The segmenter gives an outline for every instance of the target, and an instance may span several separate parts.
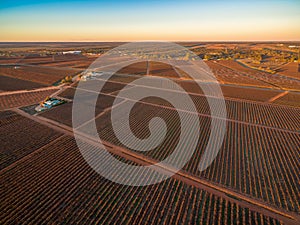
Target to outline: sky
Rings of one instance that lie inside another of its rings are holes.
[[[300,0],[250,0],[246,1],[240,0],[163,0],[139,1],[135,0],[123,1],[76,1],[64,0],[54,1],[42,0],[36,1],[0,0],[0,41],[131,41],[152,40],[175,41],[300,41]]]

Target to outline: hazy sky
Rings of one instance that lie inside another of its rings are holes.
[[[41,0],[37,1],[18,1],[0,0],[0,41],[120,41],[147,40],[198,40],[202,41],[225,40],[300,40],[300,0],[250,0],[246,1],[238,0],[194,0],[190,1],[176,0],[160,1],[156,0],[148,1],[71,1],[64,0],[56,1]]]

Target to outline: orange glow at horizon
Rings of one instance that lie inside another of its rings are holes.
[[[214,3],[198,2],[193,1],[188,4],[171,5],[160,3],[144,6],[138,6],[122,3],[123,8],[109,5],[84,5],[85,3],[70,4],[66,3],[9,8],[0,9],[0,26],[1,30],[0,41],[128,41],[151,40],[176,41],[300,41],[300,31],[299,27],[300,17],[297,8],[300,4],[293,1],[286,3],[278,1],[271,7],[264,1],[259,1],[243,3],[238,3],[233,1],[215,1]]]

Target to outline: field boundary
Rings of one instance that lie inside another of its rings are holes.
[[[2,92],[1,91],[0,96],[10,95],[19,94],[28,93],[37,92],[51,90],[59,89],[61,87],[57,86],[49,86],[51,87],[38,88],[38,89],[26,90],[10,91],[6,92]]]
[[[284,92],[279,94],[275,96],[268,100],[268,102],[272,103],[273,102],[278,99],[288,94],[290,92],[286,91]]]
[[[20,162],[21,162],[28,159],[29,158],[33,155],[37,154],[42,151],[45,147],[49,146],[55,142],[61,139],[66,135],[62,134],[60,136],[51,141],[47,143],[41,147],[37,149],[23,157],[17,160],[11,164],[7,166],[0,170],[0,174],[5,172],[9,170],[13,167]],[[18,113],[17,111],[14,112]]]

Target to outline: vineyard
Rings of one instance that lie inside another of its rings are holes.
[[[228,119],[246,123],[256,124],[259,125],[296,131],[300,130],[299,123],[300,125],[300,110],[295,108],[291,108],[277,105],[268,104],[264,104],[252,102],[242,101],[230,99],[225,99],[225,101],[227,112],[227,117]],[[201,95],[197,95],[189,94],[194,103],[197,109],[198,113],[208,115],[210,115],[210,109],[207,100],[208,99],[217,103],[222,100],[216,98],[208,97]],[[154,90],[158,93],[166,93],[170,92],[179,99],[181,98],[181,93],[176,92],[172,92],[172,90]],[[164,105],[164,103],[157,99],[148,99],[150,98],[141,101],[148,102],[158,105]],[[134,91],[139,92],[147,89],[146,87],[142,87],[136,86],[129,91]]]
[[[103,62],[95,59],[121,43],[58,43],[36,44],[30,48],[25,44],[3,43],[0,60],[0,159],[0,224],[196,224],[252,224],[277,225],[281,224],[296,225],[300,220],[300,93],[300,76],[295,56],[288,44],[222,43],[184,43],[202,57],[220,84],[221,95],[214,87],[214,83],[207,80],[192,80],[182,69],[163,63],[154,61],[134,63],[121,69],[108,79],[110,69],[121,63],[119,57],[112,57],[107,66],[102,67]],[[113,165],[99,143],[99,137],[106,149],[115,159],[131,166],[146,166],[160,162],[175,154],[178,146],[182,152],[170,161],[147,170],[136,168],[149,183],[174,171],[174,165],[189,155],[190,148],[196,150],[184,166],[173,176],[159,183],[146,186],[132,186],[110,181],[116,179],[140,181],[120,165]],[[217,156],[205,170],[199,171],[200,160],[204,160],[207,145],[217,146],[222,141]],[[160,136],[164,136],[162,141],[150,149],[147,140],[131,143],[130,132],[138,139],[146,139],[153,135],[150,143],[155,145]],[[104,169],[111,177],[96,173],[83,157],[88,157],[97,169]],[[166,124],[166,135],[160,126],[162,122],[151,124],[153,118],[161,118]],[[175,109],[171,102],[156,96],[165,96],[178,101],[179,108]],[[145,77],[152,80],[152,84],[130,83]],[[122,107],[134,102],[128,119]],[[129,60],[137,55],[129,51],[124,54],[122,60]],[[137,101],[131,99],[135,94],[149,96]],[[243,57],[249,66],[257,66],[256,70],[237,61]],[[65,54],[61,52],[81,50],[82,54]],[[222,107],[225,103],[227,118],[222,118]],[[224,139],[219,138],[225,123],[226,127]],[[158,77],[170,79],[174,84],[161,81]],[[183,127],[180,120],[182,116],[189,125]],[[84,72],[90,66],[96,69],[96,73],[88,71]],[[93,114],[82,118],[91,107]],[[52,104],[63,99],[65,104],[58,105]],[[192,98],[193,106],[182,95]],[[198,121],[200,126],[199,132],[194,130]],[[67,75],[66,82],[56,86]],[[176,84],[186,92],[177,91]],[[44,112],[35,107],[40,103]],[[177,64],[186,65],[186,61],[182,60]],[[151,134],[152,127],[160,127]],[[122,136],[125,140],[119,140],[116,136]],[[80,144],[88,149],[79,149]],[[98,96],[95,106],[93,99]],[[204,91],[211,93],[206,97]],[[96,124],[97,132],[92,130]],[[158,173],[153,176],[152,169]],[[77,123],[72,124],[74,117]],[[264,56],[259,51],[265,51]],[[77,74],[76,79],[70,79]]]
[[[272,90],[270,88],[269,90],[254,88],[247,88],[239,87],[225,86],[226,85],[222,86],[221,87],[224,97],[240,99],[247,100],[255,101],[260,102],[266,102],[273,97],[281,93],[276,90]]]
[[[126,84],[117,82],[107,82],[100,80],[91,80],[93,81],[88,81],[84,83],[81,83],[81,88],[89,90],[99,91],[99,86],[102,85],[103,85],[102,89],[101,90],[102,93],[110,93],[118,91],[122,89],[126,86]],[[129,84],[128,87],[131,87]],[[86,87],[88,88],[85,88]]]
[[[38,88],[45,87],[45,85],[29,81],[19,79],[5,76],[0,75],[0,90],[3,91],[12,91],[21,90],[28,89],[26,90]]]
[[[180,74],[175,70],[173,66],[166,64],[158,62],[150,62],[149,65],[149,74],[153,76],[166,77],[176,78],[180,78]]]
[[[224,97],[229,100],[239,99],[240,100],[247,100],[257,102],[266,102],[273,97],[283,92],[279,90],[269,89],[265,89],[261,88],[236,86],[224,85],[220,84]],[[104,87],[101,92],[106,93],[111,93],[109,92],[115,90],[117,91],[123,88],[125,84],[133,81],[139,78],[139,76],[133,76],[127,75],[129,76],[118,74],[120,75],[113,75],[109,80]],[[191,80],[174,80],[178,84],[187,92],[193,94],[199,95],[204,94],[202,90],[197,83]],[[280,101],[280,99],[276,100],[276,104],[280,104],[290,106],[297,106],[298,99],[296,94],[290,93],[282,99],[284,101]],[[70,98],[71,98],[75,91],[67,90],[59,95],[64,97],[64,94]],[[96,81],[93,81],[95,84],[93,89],[97,90],[96,86],[97,86]],[[101,84],[101,78],[97,82]],[[165,87],[163,88],[167,89],[170,87]],[[116,92],[112,94],[117,94]],[[88,89],[92,87],[88,87]]]
[[[74,68],[78,68],[87,69],[90,65],[95,59],[93,58],[91,59],[74,60],[70,61],[69,60],[65,61],[57,61],[44,63],[38,64],[40,65],[56,67],[63,67]]]
[[[237,120],[243,122],[260,125],[277,128],[296,131],[300,131],[300,110],[295,108],[291,108],[279,106],[275,106],[268,104],[260,104],[244,102],[234,101],[226,101],[227,115],[229,119]]]
[[[267,87],[269,88],[273,86],[269,84],[261,81],[260,80],[253,77],[250,77],[239,71],[234,70],[230,68],[222,66],[222,65],[214,61],[207,61],[206,63],[210,68],[217,79],[220,83],[231,84],[241,85],[250,86]]]
[[[256,124],[259,126],[264,126],[277,128],[287,130],[300,131],[300,109],[292,108],[271,104],[264,104],[248,101],[243,101],[231,99],[225,99],[225,101],[227,112],[227,118],[234,121],[250,124]],[[218,103],[219,100],[215,98],[207,97],[203,95],[199,95],[189,94],[194,103],[199,114],[210,115],[210,109],[207,100],[207,98]],[[154,104],[158,106],[171,106],[166,102],[156,98],[148,98],[141,101],[148,103]],[[72,99],[76,90],[72,89],[67,89],[59,95],[71,99]],[[273,96],[275,96],[277,92],[264,92],[266,95],[260,95],[262,100],[266,100]],[[138,92],[146,90],[146,87],[135,86],[129,90]],[[283,102],[285,98],[289,98],[290,94],[289,94],[275,101],[274,103],[281,104],[278,100]],[[158,93],[163,93],[170,92],[173,90],[154,90]],[[181,93],[173,92],[173,95],[180,99],[181,97]],[[104,94],[113,90],[104,86]],[[122,85],[116,85],[114,90],[118,90],[122,88]],[[108,82],[108,84],[113,86],[113,82]],[[119,93],[115,92],[113,93],[115,96]],[[229,92],[234,89],[228,88]],[[299,97],[296,93],[294,97]],[[95,84],[94,90],[97,89]],[[195,85],[195,93],[197,87]],[[254,89],[252,93],[255,93]],[[106,96],[110,98],[110,95]],[[293,101],[296,102],[297,99]],[[184,88],[190,87],[188,86]]]
[[[261,88],[236,86],[224,85],[220,84],[224,97],[230,99],[236,99],[253,101],[258,102],[266,102],[273,97],[277,95],[282,92],[279,90],[269,89],[265,89]],[[118,90],[122,89],[126,84],[135,80],[140,77],[127,75],[129,76],[121,75],[113,75],[109,80],[103,88],[101,92],[106,93],[110,93],[110,86],[113,89]],[[196,82],[191,80],[175,80],[174,82],[181,86],[186,92],[193,94],[204,94],[202,90]],[[64,97],[64,95],[70,98],[75,94],[75,90],[67,90],[60,94],[60,96]],[[97,82],[101,82],[100,78]],[[164,87],[166,89],[170,87]],[[284,102],[283,105],[287,105]]]
[[[54,59],[50,56],[46,56],[32,55],[28,55],[26,56],[25,56],[21,58],[19,58],[19,60],[15,63],[26,63],[30,64],[41,63],[45,63],[50,62]]]
[[[300,162],[295,159],[299,158],[300,133],[292,133],[263,128],[259,128],[251,126],[246,126],[235,123],[228,123],[228,129],[224,144],[220,151],[218,156],[213,164],[206,170],[198,174],[200,176],[215,182],[237,190],[241,192],[260,199],[284,209],[297,212],[299,213],[300,209],[299,202],[299,178]],[[197,175],[197,162],[194,164],[187,165],[186,170]]]
[[[289,77],[295,78],[299,80],[300,78],[300,72],[298,70],[298,63],[296,62],[293,62],[289,63],[283,66],[278,69],[278,74],[279,74]]]
[[[125,67],[121,69],[116,73],[118,74],[125,74],[142,75],[146,75],[147,71],[147,62],[144,61],[144,62],[135,63]]]
[[[40,90],[29,92],[25,92],[13,94],[4,95],[0,95],[0,110],[13,108],[15,107],[28,106],[26,105],[36,104],[40,102],[53,93],[59,89],[49,89],[47,90]]]
[[[91,80],[93,81],[88,81],[85,83],[81,83],[81,87],[79,88],[82,88],[81,93],[86,92],[88,95],[88,91],[96,91],[98,92],[99,86],[99,85],[103,85],[101,92],[102,93],[106,94],[110,94],[112,93],[116,94],[126,86],[126,84],[125,83],[113,82],[105,82],[101,80]],[[75,94],[76,89],[74,88],[68,88],[59,94],[59,96],[70,99],[73,99]],[[133,86],[129,85],[127,87],[129,88]],[[87,91],[83,91],[86,90],[88,90]]]
[[[6,57],[0,56],[0,63],[3,64],[17,63],[20,59],[19,57]]]
[[[298,148],[300,141],[300,134],[292,129],[299,129],[299,121],[299,117],[294,117],[298,122],[291,123],[291,130],[278,130],[271,127],[259,126],[238,122],[227,122],[227,131],[223,145],[218,156],[210,167],[206,170],[200,173],[197,166],[208,141],[208,135],[210,132],[210,118],[201,116],[199,118],[201,130],[196,152],[193,158],[184,169],[192,174],[246,194],[287,210],[299,212],[299,201],[293,201],[299,198],[297,194],[300,190],[298,185],[299,181],[300,163],[296,160],[300,155]],[[150,134],[148,128],[149,121],[154,117],[159,117],[165,120],[168,130],[166,137],[162,144],[150,151],[143,153],[149,157],[158,160],[162,160],[172,153],[178,143],[180,135],[180,123],[177,112],[173,110],[140,103],[137,103],[131,112],[130,123],[132,132],[139,138],[147,138]],[[110,112],[107,112],[95,120],[100,138],[116,145],[123,146],[116,138],[110,122]],[[118,123],[121,130],[124,119],[120,114]],[[80,130],[89,133],[90,128],[88,124]],[[272,111],[265,114],[259,111],[263,115],[272,115]],[[192,133],[189,137],[193,137]],[[188,139],[186,143],[190,143]]]
[[[61,134],[51,129],[29,119],[23,117],[13,112],[9,111],[2,111],[0,114],[0,133],[2,134],[6,133],[8,135],[1,135],[0,137],[1,147],[6,150],[1,151],[0,164],[0,170],[29,154],[33,152],[52,141],[59,137]]]
[[[280,221],[242,207],[237,204],[176,180],[170,179],[159,184],[143,187],[135,187],[119,185],[111,182],[99,176],[88,166],[81,156],[72,137],[62,137],[50,147],[46,146],[37,154],[33,154],[25,161],[19,162],[6,171],[0,171],[1,189],[0,194],[2,202],[0,206],[1,211],[0,220],[2,224],[12,224],[29,223],[38,224],[46,221],[50,223],[85,224],[154,224],[207,224],[281,224]]]
[[[300,93],[288,93],[288,94],[274,101],[273,103],[283,105],[291,106],[300,108]]]
[[[80,54],[59,54],[57,55],[53,55],[53,61],[70,61],[85,60],[86,58],[87,57]]]
[[[33,82],[39,83],[45,85],[50,85],[58,81],[67,76],[74,75],[78,73],[78,71],[77,70],[60,68],[56,68],[54,69],[49,67],[29,66],[22,66],[18,67],[0,67],[0,73],[6,76],[7,76]]]
[[[146,75],[162,77],[176,78],[180,78],[182,71],[178,69],[174,69],[174,67],[170,65],[161,62],[149,61],[148,64],[145,60],[144,62],[140,62],[132,64],[121,69],[117,72],[117,74],[121,74],[142,75]],[[148,72],[147,69],[147,65],[148,67]]]
[[[62,123],[71,127],[72,127],[72,111],[73,103],[68,103],[57,107],[55,107],[50,110],[41,113],[38,115],[61,123]],[[97,103],[95,107],[95,116],[96,116],[101,113],[106,109],[111,107],[115,99],[115,97],[104,95],[99,95],[97,101]],[[86,110],[86,107],[92,107],[91,101],[90,101],[89,97],[89,93],[87,92],[82,91],[81,102],[82,103],[81,108],[82,111]],[[84,121],[81,122],[83,123],[93,118],[84,118]],[[117,104],[123,100],[120,99],[117,103]]]
[[[257,70],[252,69],[244,66],[240,64],[237,62],[229,60],[224,60],[222,61],[218,61],[219,64],[226,67],[242,73],[248,76],[249,77],[260,80],[267,83],[271,84],[275,87],[283,88],[288,89],[300,89],[300,80],[294,79],[284,76],[277,74],[271,74]]]
[[[250,87],[237,86],[233,85],[220,84],[221,90],[222,88],[223,95],[225,98],[229,98],[245,100],[260,102],[265,102],[269,100],[271,98],[279,94],[280,92],[279,90]],[[194,94],[204,94],[202,90],[197,83],[193,81],[186,80],[184,81],[176,81],[176,83],[180,85],[186,92]]]
[[[57,96],[59,96],[65,98],[70,99],[70,100],[74,98],[75,93],[75,89],[73,88],[67,88],[62,92]]]
[[[117,82],[126,83],[126,84],[131,82],[137,79],[139,77],[131,75],[118,74],[114,74],[114,75],[110,77],[109,81],[113,82]]]

